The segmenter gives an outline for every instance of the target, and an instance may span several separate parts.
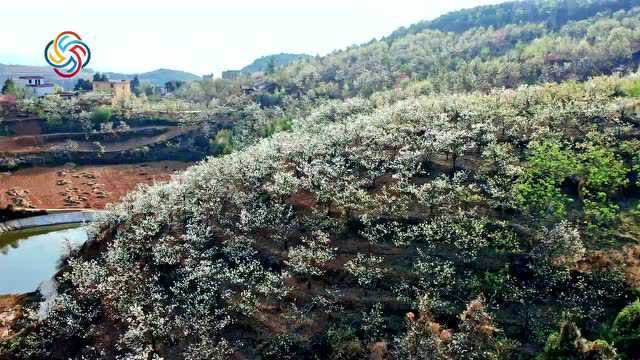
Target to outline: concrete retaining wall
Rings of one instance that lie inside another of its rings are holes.
[[[86,211],[82,211],[58,213],[37,216],[7,221],[0,224],[0,233],[10,231],[42,226],[48,226],[73,223],[90,222],[96,221],[99,215],[103,213],[102,211],[96,211],[88,210]]]

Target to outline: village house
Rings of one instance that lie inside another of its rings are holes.
[[[162,97],[166,96],[170,94],[167,88],[168,87],[163,86],[153,85],[149,85],[144,88],[144,91],[147,97],[148,96],[157,95]]]
[[[25,88],[25,95],[28,97],[42,97],[53,93],[54,88],[54,84],[47,82],[43,76],[31,75],[25,76],[20,76],[16,84],[21,85]]]
[[[112,102],[115,104],[123,100],[130,98],[132,93],[131,94],[130,80],[123,80],[119,81],[93,81],[93,91],[103,91],[110,92],[112,96]]]
[[[239,70],[226,70],[228,71],[223,71],[221,75],[222,79],[227,80],[234,80],[238,78],[241,74],[241,71]]]

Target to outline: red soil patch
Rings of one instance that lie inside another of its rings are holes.
[[[137,164],[113,165],[98,166],[56,167],[51,168],[39,167],[19,170],[11,173],[0,173],[0,207],[4,207],[10,204],[15,204],[15,200],[10,196],[12,189],[26,190],[29,204],[36,208],[84,208],[103,209],[106,204],[116,202],[129,192],[135,189],[138,184],[150,184],[154,182],[169,180],[173,173],[187,168],[191,163],[171,161]]]
[[[304,190],[299,190],[290,197],[289,201],[293,204],[302,209],[309,209],[314,208],[317,204],[314,194]]]
[[[618,267],[624,272],[627,283],[633,287],[640,287],[640,245],[636,244],[632,244],[619,249],[608,251],[595,251],[587,256],[579,262],[577,268],[581,271],[591,271]]]

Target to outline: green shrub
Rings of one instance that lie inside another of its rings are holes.
[[[107,106],[101,106],[97,108],[96,108],[91,115],[91,121],[96,124],[98,124],[106,122],[110,120],[112,116],[112,111],[111,107]]]
[[[580,360],[584,359],[597,360],[613,360],[618,358],[615,349],[608,343],[604,340],[600,339],[593,341],[589,341],[582,336],[580,331],[575,324],[568,322],[561,325],[561,330],[550,335],[544,349],[543,353],[538,359],[555,360],[569,360],[573,359]]]
[[[639,220],[640,220],[640,201],[638,202],[637,202],[635,207],[631,209],[631,215],[635,217]]]
[[[231,153],[234,149],[233,138],[233,134],[231,130],[227,129],[223,129],[218,132],[214,138],[210,140],[209,145],[209,150],[210,154],[215,155],[227,154]]]
[[[262,108],[267,108],[277,106],[281,104],[282,102],[282,96],[281,96],[277,94],[268,94],[264,93],[266,94],[261,94],[257,96],[257,102],[259,103]]]
[[[595,200],[588,199],[584,199],[583,204],[584,212],[587,219],[589,219],[588,226],[589,230],[595,230],[599,226],[605,226],[613,224],[617,222],[619,218],[619,213],[620,207],[616,204],[608,201],[606,193],[598,192],[596,196]]]
[[[628,355],[635,354],[640,354],[640,300],[636,300],[636,301],[622,309],[616,317],[611,329],[610,334],[611,339],[617,348],[622,352]]]
[[[516,197],[521,208],[525,208],[531,211],[562,217],[566,214],[566,207],[572,199],[562,193],[560,186],[565,179],[577,173],[579,166],[573,153],[564,149],[557,142],[547,141],[531,145],[531,152],[525,172],[516,185]]]
[[[624,141],[620,144],[620,148],[621,152],[626,159],[630,162],[632,172],[635,172],[636,180],[636,186],[640,188],[640,140],[631,140],[629,141]]]
[[[530,153],[524,172],[515,187],[517,200],[520,207],[536,213],[564,217],[567,213],[567,206],[575,199],[563,191],[562,187],[571,178],[576,184],[572,190],[576,192],[578,197],[582,202],[585,220],[595,227],[612,225],[619,220],[619,206],[611,200],[619,191],[628,185],[627,175],[629,171],[621,157],[613,150],[606,139],[595,133],[590,133],[586,142],[577,145],[577,149],[563,146],[557,141],[549,140],[531,144]]]
[[[350,327],[339,327],[341,328],[332,327],[327,332],[327,339],[330,349],[332,359],[349,360],[353,359],[354,360],[363,358],[365,352],[362,343],[356,335],[356,333],[354,329]]]
[[[262,135],[265,137],[269,137],[277,132],[290,130],[292,127],[291,120],[287,118],[280,118],[272,121],[266,124],[262,130]]]
[[[297,354],[301,353],[300,339],[297,338],[293,335],[285,333],[272,337],[259,349],[260,359],[267,360],[279,360],[296,359],[298,358]]]
[[[625,88],[625,92],[628,96],[635,97],[640,97],[640,80],[636,80],[632,82]]]

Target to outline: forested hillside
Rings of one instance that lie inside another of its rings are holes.
[[[452,12],[439,17],[431,21],[424,21],[396,31],[385,39],[391,41],[403,36],[420,32],[429,29],[447,32],[462,32],[475,27],[487,27],[500,28],[510,24],[543,23],[548,27],[557,29],[570,21],[580,20],[594,16],[601,12],[611,13],[620,10],[628,10],[640,4],[638,0],[591,0],[585,1],[563,0],[556,1],[536,0],[528,1],[512,1],[494,5],[481,6],[469,9]]]
[[[377,92],[392,88],[401,89],[412,88],[424,94],[476,91],[487,92],[495,88],[515,88],[523,84],[535,84],[573,80],[583,81],[593,76],[635,72],[640,62],[640,8],[614,11],[621,7],[628,8],[631,2],[602,1],[589,2],[589,11],[578,11],[571,17],[578,19],[559,26],[553,26],[544,21],[526,23],[521,21],[501,27],[475,27],[459,33],[428,29],[418,33],[396,36],[394,41],[381,40],[335,52],[327,56],[300,61],[256,80],[249,76],[231,80],[218,79],[191,83],[181,88],[176,95],[185,100],[207,105],[212,111],[244,115],[237,117],[238,125],[228,140],[235,149],[271,133],[275,129],[288,128],[291,119],[308,115],[311,110],[328,99],[347,99],[356,96],[367,97]],[[528,2],[503,4],[483,9],[483,14],[490,9],[500,13],[510,6],[525,6]],[[434,20],[438,24],[444,18],[451,18],[451,22],[462,21],[473,9]],[[555,13],[553,2],[532,3],[537,9],[547,8],[547,12]],[[255,91],[246,93],[247,86],[254,86]],[[586,18],[595,12],[600,14]]]
[[[164,183],[141,188],[111,208],[104,220],[94,225],[92,239],[62,263],[58,293],[42,307],[38,301],[24,305],[31,310],[14,326],[19,335],[0,343],[0,358],[263,359],[637,359],[640,352],[640,78],[637,71],[640,46],[639,8],[629,8],[632,2],[602,1],[580,2],[563,19],[549,19],[571,2],[537,1],[460,11],[379,41],[292,64],[262,78],[193,81],[176,92],[177,97],[235,119],[234,125],[211,140],[223,156],[211,157]],[[526,20],[499,12],[529,6],[539,10]]]
[[[435,91],[453,91],[486,90],[496,87],[511,88],[523,83],[529,84],[573,79],[584,80],[590,76],[610,73],[616,69],[620,70],[631,62],[637,64],[640,48],[639,16],[637,8],[604,16],[595,16],[554,28],[543,22],[520,24],[511,24],[497,28],[476,27],[460,33],[444,32],[428,29],[416,34],[410,34],[396,39],[392,42],[376,41],[367,45],[337,52],[327,57],[296,66],[285,70],[280,81],[285,89],[296,88],[304,92],[336,98],[355,95],[367,96],[377,91],[396,86],[402,86],[403,82],[421,80]]]

